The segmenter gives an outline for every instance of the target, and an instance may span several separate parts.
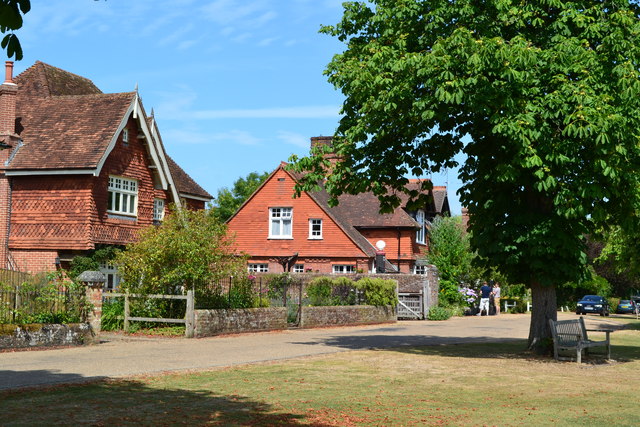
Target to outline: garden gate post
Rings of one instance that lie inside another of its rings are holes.
[[[89,311],[87,318],[87,321],[91,327],[93,339],[97,342],[101,329],[102,301],[103,288],[106,278],[104,274],[98,271],[85,271],[79,275],[77,280],[86,286],[85,294],[92,307]]]
[[[188,338],[193,338],[194,336],[195,319],[194,306],[194,295],[193,290],[187,290],[187,299],[185,319],[185,336]]]

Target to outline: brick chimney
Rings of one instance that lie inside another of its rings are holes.
[[[332,148],[333,146],[333,136],[318,136],[316,137],[311,137],[311,152],[316,147],[322,146]],[[332,166],[336,164],[340,158],[340,157],[331,150],[331,153],[325,154],[325,158],[330,161]]]
[[[6,61],[5,72],[5,81],[0,87],[0,142],[4,145],[12,145],[17,141],[18,137],[15,133],[16,109],[16,102],[18,87],[13,81],[13,61]]]

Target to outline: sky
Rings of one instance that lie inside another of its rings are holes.
[[[128,92],[137,87],[147,114],[153,110],[167,153],[206,190],[215,197],[221,188],[232,188],[234,181],[253,172],[270,172],[293,154],[303,156],[309,153],[310,137],[333,135],[338,124],[343,96],[328,81],[323,73],[332,56],[343,51],[346,46],[335,38],[319,33],[320,25],[335,25],[342,16],[342,0],[31,0],[32,10],[25,15],[23,27],[16,32],[23,47],[24,59],[15,63],[14,74],[19,74],[38,60],[90,79],[105,93]],[[461,213],[456,190],[461,186],[454,170],[430,176],[435,185],[448,185],[448,195],[453,216]]]

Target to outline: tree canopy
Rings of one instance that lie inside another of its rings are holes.
[[[213,204],[213,214],[220,222],[224,222],[229,219],[265,180],[269,176],[268,172],[259,173],[257,172],[252,172],[244,178],[240,178],[235,181],[231,190],[225,187],[219,190]]]
[[[227,234],[226,226],[220,223],[206,210],[193,211],[185,210],[175,211],[166,216],[161,226],[151,226],[141,231],[139,241],[128,245],[125,251],[119,252],[115,261],[123,280],[120,287],[146,293],[173,293],[179,287],[196,290],[196,296],[213,281],[246,275],[246,259],[235,254],[233,246],[234,242]]]
[[[1,48],[7,51],[8,58],[15,56],[15,60],[21,60],[23,56],[22,48],[18,38],[13,32],[23,27],[23,15],[29,12],[31,8],[30,0],[0,0],[0,31],[5,35],[0,43]]]
[[[580,279],[587,274],[584,236],[614,223],[626,228],[637,222],[640,113],[640,14],[637,1],[547,0],[516,2],[510,0],[377,0],[346,3],[343,18],[337,25],[323,27],[322,31],[346,43],[346,50],[334,56],[326,71],[329,81],[346,95],[333,149],[340,159],[324,184],[335,202],[341,193],[375,192],[386,210],[400,203],[397,191],[404,191],[408,175],[423,176],[457,165],[456,156],[463,152],[467,159],[460,166],[460,200],[469,210],[472,247],[478,252],[478,259],[497,266],[513,283],[527,283],[532,288],[533,312],[528,346],[540,350],[549,335],[547,319],[556,317],[555,285]],[[318,149],[312,156],[294,160],[296,170],[310,171],[298,188],[312,188],[326,173],[329,163]]]

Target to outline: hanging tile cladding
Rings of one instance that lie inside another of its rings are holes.
[[[10,249],[88,249],[92,247],[90,236],[90,212],[94,209],[91,197],[91,178],[87,176],[25,176],[12,178],[11,219],[9,245]]]
[[[356,258],[366,256],[319,205],[304,192],[299,198],[292,198],[294,182],[289,174],[281,169],[276,171],[264,185],[228,223],[229,230],[235,234],[236,248],[253,256],[285,256],[298,252],[300,257],[347,257]],[[293,239],[269,239],[269,211],[270,207],[293,207]],[[309,218],[322,219],[323,227],[323,239],[319,240],[309,239]]]
[[[107,159],[93,188],[93,198],[95,202],[95,213],[92,217],[92,242],[95,244],[99,243],[120,245],[130,243],[136,240],[140,229],[153,224],[153,198],[165,199],[166,203],[170,202],[167,192],[155,188],[154,175],[149,166],[151,162],[143,139],[139,139],[134,136],[139,134],[138,124],[134,119],[130,118],[127,125],[129,132],[129,143],[125,144],[121,141],[121,136]],[[107,212],[108,185],[109,176],[115,176],[138,180],[138,194],[137,217],[130,217],[114,215]]]
[[[416,232],[411,229],[401,229],[400,231],[392,229],[361,229],[360,231],[374,247],[379,240],[383,240],[386,244],[385,248],[386,258],[397,260],[398,258],[398,247],[400,250],[400,260],[409,260],[414,259],[418,252],[414,252],[414,243],[413,243]]]

